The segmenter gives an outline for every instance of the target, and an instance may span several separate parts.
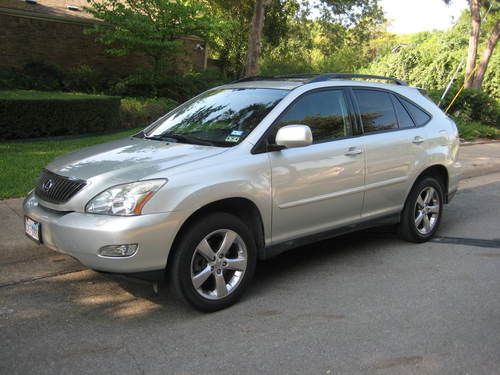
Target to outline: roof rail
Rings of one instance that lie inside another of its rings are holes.
[[[230,83],[235,83],[256,81],[269,80],[289,80],[302,82],[303,84],[310,83],[322,82],[334,79],[354,79],[358,78],[365,79],[373,79],[387,81],[403,86],[408,86],[407,82],[391,77],[389,77],[374,75],[350,73],[330,73],[318,74],[313,73],[309,74],[294,74],[288,75],[266,76],[249,76],[236,80]]]
[[[270,80],[303,80],[312,79],[312,78],[317,76],[319,74],[312,73],[310,74],[292,74],[288,75],[266,76],[249,76],[241,78],[230,83],[249,82],[253,81]]]
[[[324,73],[326,74],[321,74],[312,79],[308,83],[322,82],[333,79],[351,79],[356,78],[373,79],[389,81],[394,83],[398,85],[407,86],[409,85],[401,80],[391,77],[363,74],[339,73]]]

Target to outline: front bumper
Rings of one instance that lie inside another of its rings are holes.
[[[25,215],[41,223],[41,237],[44,245],[56,251],[72,256],[86,266],[99,271],[122,273],[130,273],[151,271],[165,269],[169,253],[176,234],[182,223],[182,215],[177,212],[144,215],[127,217],[111,216],[72,212],[62,212],[49,209],[42,206],[34,195],[30,194],[26,199],[23,206]],[[100,248],[107,245],[134,244],[138,244],[138,251],[130,257],[103,257],[97,254]]]

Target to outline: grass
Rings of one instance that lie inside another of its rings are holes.
[[[136,133],[140,130],[138,128],[111,134],[62,138],[57,139],[39,140],[14,141],[10,142],[0,142],[0,199],[12,198],[25,196],[35,185],[38,175],[43,168],[56,157],[84,147],[122,138]]]
[[[48,99],[53,100],[94,99],[99,99],[107,96],[102,95],[96,95],[80,93],[56,92],[41,91],[29,90],[7,90],[3,91],[0,91],[0,99],[9,100],[20,100],[18,99],[27,100],[46,100]]]
[[[467,141],[472,141],[478,139],[500,139],[500,129],[482,124],[478,122],[465,122],[460,120],[456,120],[456,122],[459,132],[461,138]]]

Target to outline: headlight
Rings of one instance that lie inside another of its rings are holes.
[[[114,186],[102,192],[88,202],[86,206],[85,211],[89,213],[122,216],[129,216],[140,215],[143,207],[146,203],[155,193],[159,189],[168,181],[164,179],[149,180]]]

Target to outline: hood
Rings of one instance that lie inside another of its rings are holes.
[[[162,141],[149,140],[138,138],[128,138],[121,140],[102,144],[85,148],[78,151],[58,158],[48,165],[47,169],[57,174],[73,178],[87,180],[95,178],[104,178],[118,183],[139,180],[170,168],[226,152],[227,148],[179,143],[169,143]]]

